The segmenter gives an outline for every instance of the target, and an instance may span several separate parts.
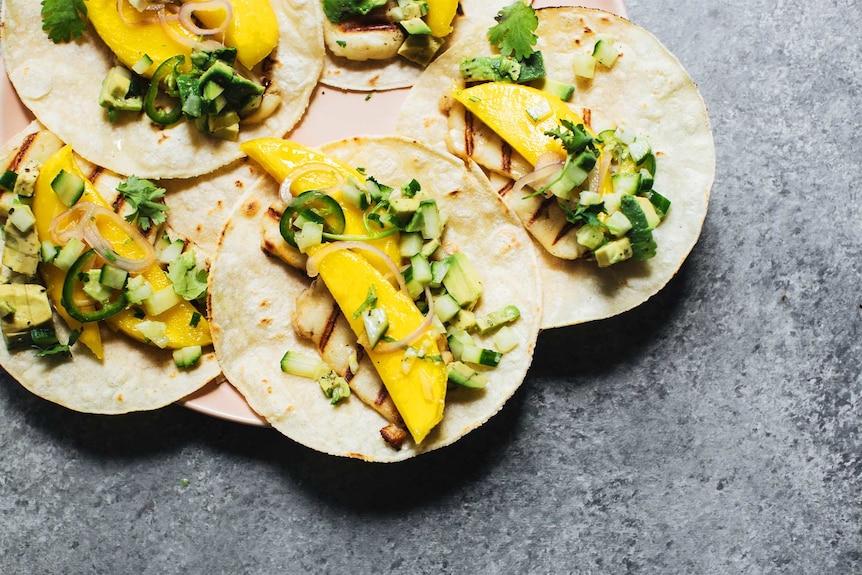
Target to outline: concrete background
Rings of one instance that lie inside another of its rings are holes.
[[[860,112],[862,2],[851,0],[734,0],[712,3],[629,0],[629,18],[654,32],[681,60],[702,89],[714,127],[718,164],[710,209],[700,242],[678,275],[663,292],[632,312],[598,323],[543,333],[528,380],[497,418],[451,447],[400,465],[377,466],[323,456],[296,445],[272,431],[225,422],[178,407],[116,418],[75,414],[33,396],[5,377],[0,393],[0,574],[64,573],[134,574],[416,573],[847,574],[862,572],[860,510],[862,261],[859,238],[862,227]]]

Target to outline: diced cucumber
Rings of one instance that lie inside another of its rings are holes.
[[[629,146],[629,153],[637,165],[641,164],[652,152],[650,145],[646,140],[636,138]]]
[[[202,356],[202,346],[187,346],[173,351],[172,353],[175,365],[179,368],[190,368],[197,364]]]
[[[602,196],[602,199],[605,212],[610,215],[614,213],[619,210],[622,194],[618,193],[607,193]]]
[[[404,229],[408,232],[421,232],[422,237],[427,240],[440,238],[443,230],[443,220],[437,206],[436,201],[432,200],[421,200],[419,207],[411,220]]]
[[[102,303],[108,302],[114,291],[113,289],[100,283],[101,270],[97,269],[93,269],[83,273],[87,276],[83,284],[83,292],[95,300]]]
[[[183,298],[174,291],[173,284],[154,292],[142,302],[147,314],[151,316],[157,316],[182,302]]]
[[[476,318],[476,324],[480,334],[485,334],[491,332],[517,320],[520,316],[520,311],[516,305],[508,305],[485,316]]]
[[[595,44],[593,52],[593,57],[600,63],[609,68],[613,66],[620,53],[615,46],[613,38],[606,36],[600,36]]]
[[[575,76],[587,79],[591,79],[594,77],[596,60],[592,55],[580,53],[573,56],[573,68]]]
[[[576,232],[576,239],[579,244],[591,250],[595,250],[604,243],[604,232],[602,228],[596,225],[587,224],[580,227]]]
[[[599,193],[586,190],[579,193],[578,204],[586,206],[593,205],[597,205],[602,203],[602,197]]]
[[[656,191],[649,191],[646,196],[654,206],[656,211],[661,219],[664,219],[671,206],[671,201]]]
[[[640,182],[639,191],[644,192],[651,190],[654,184],[654,175],[644,168],[639,169],[640,178]]]
[[[301,229],[294,234],[294,239],[300,252],[307,253],[310,248],[321,245],[323,239],[322,236],[324,227],[322,223],[308,221],[303,223]]]
[[[63,205],[70,207],[74,205],[80,198],[83,194],[85,188],[84,181],[81,177],[76,174],[61,169],[51,182],[51,187],[57,195]]]
[[[461,361],[469,363],[491,367],[497,367],[502,357],[502,353],[490,349],[484,348],[474,345],[464,345],[461,351]]]
[[[596,161],[596,155],[589,151],[584,151],[577,156],[568,158],[559,176],[553,183],[548,186],[548,190],[556,196],[562,199],[570,199],[572,190],[584,183],[589,176],[590,171],[594,168]]]
[[[141,304],[145,300],[153,294],[153,286],[141,275],[137,276],[133,276],[127,280],[125,292],[127,300],[130,304],[135,305]]]
[[[368,199],[366,195],[366,191],[363,186],[352,177],[340,187],[340,189],[346,201],[361,210],[368,208]]]
[[[432,279],[429,285],[433,288],[439,288],[442,284],[444,278],[449,268],[449,263],[445,258],[444,260],[434,261],[431,262]]]
[[[548,101],[543,99],[533,106],[528,106],[525,111],[530,118],[534,123],[538,123],[551,116],[553,112]]]
[[[409,258],[421,252],[423,244],[423,239],[421,233],[417,232],[404,232],[400,234],[400,253],[402,257]]]
[[[503,326],[493,335],[493,342],[498,352],[507,353],[519,345],[520,339],[516,331],[512,328],[508,326]]]
[[[447,365],[448,379],[452,382],[464,387],[476,389],[482,389],[487,385],[488,379],[484,374],[478,372],[470,367],[459,361],[455,361]]]
[[[450,325],[466,331],[474,330],[476,326],[476,318],[474,313],[467,309],[461,309],[455,318],[450,321]]]
[[[368,338],[370,348],[373,349],[385,334],[389,327],[389,321],[386,313],[383,308],[374,308],[370,309],[366,309],[361,315],[366,334]]]
[[[60,249],[53,261],[53,265],[63,270],[68,270],[72,265],[84,251],[86,247],[82,241],[74,237],[69,240],[67,244]]]
[[[289,374],[312,379],[317,379],[325,375],[331,371],[328,365],[322,361],[319,357],[308,356],[294,351],[287,351],[281,359],[280,364],[281,371]]]
[[[634,195],[638,192],[640,185],[640,173],[628,172],[630,173],[618,173],[611,176],[613,191],[615,193]]]
[[[40,255],[42,263],[52,263],[56,257],[60,250],[60,248],[56,246],[49,240],[43,240],[40,245]]]
[[[424,243],[419,253],[426,258],[431,258],[434,254],[440,247],[441,243],[439,239],[433,239]]]
[[[536,88],[555,95],[559,97],[563,101],[569,101],[574,94],[575,89],[574,85],[548,78],[543,78],[532,83],[531,85]]]
[[[182,254],[186,243],[181,239],[177,239],[173,241],[159,253],[158,260],[160,264],[169,264]]]
[[[164,348],[167,344],[169,340],[166,334],[166,323],[158,321],[145,320],[140,322],[134,327],[149,341],[161,348]]]
[[[101,269],[99,280],[101,284],[113,289],[123,289],[128,277],[128,271],[106,263]]]
[[[10,192],[14,192],[15,185],[18,175],[15,171],[9,170],[5,170],[1,176],[0,174],[0,187]]]
[[[632,225],[629,219],[620,211],[616,211],[608,217],[604,222],[605,227],[616,237],[622,237],[631,229]]]
[[[464,346],[471,346],[476,347],[475,343],[470,335],[464,330],[455,326],[451,325],[447,329],[447,343],[451,352],[456,360],[460,360]]]
[[[455,299],[462,308],[470,308],[477,302],[483,291],[483,286],[479,275],[465,254],[458,252],[448,257],[449,268],[443,279],[443,284],[447,290]]]
[[[153,62],[152,58],[149,55],[145,54],[132,66],[132,71],[139,75],[142,75],[152,66]]]
[[[441,322],[447,322],[457,315],[457,314],[461,309],[456,300],[449,293],[445,293],[434,299],[434,309],[435,315],[439,318]]]

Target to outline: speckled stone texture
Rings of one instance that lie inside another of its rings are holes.
[[[630,19],[654,32],[677,55],[700,86],[712,116],[719,166],[703,236],[686,264],[665,290],[638,309],[607,321],[544,333],[526,383],[497,418],[451,447],[399,465],[368,465],[309,452],[269,430],[241,426],[175,407],[151,413],[109,418],[76,414],[40,400],[7,379],[0,386],[0,573],[8,575],[70,573],[117,574],[433,573],[728,574],[850,574],[862,572],[860,425],[862,289],[862,221],[860,111],[862,2],[733,0],[713,3],[630,0]]]

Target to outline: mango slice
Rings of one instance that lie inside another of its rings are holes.
[[[278,182],[282,182],[289,177],[295,178],[291,184],[291,192],[295,196],[304,191],[314,189],[325,189],[337,184],[340,179],[346,181],[350,176],[363,183],[366,177],[354,169],[301,144],[278,138],[261,138],[244,142],[240,146],[241,151],[257,162]],[[345,234],[354,235],[367,235],[361,211],[343,198],[340,192],[332,192],[332,196],[339,204],[345,215]],[[399,235],[395,234],[368,243],[384,252],[397,263],[401,261]],[[382,270],[388,270],[382,262],[375,262],[375,266]],[[314,163],[315,168],[305,171],[299,169]],[[367,256],[373,263],[377,258],[372,253]]]
[[[431,30],[431,34],[436,37],[441,38],[448,36],[452,31],[452,22],[455,16],[459,4],[458,0],[427,0],[428,12],[425,17],[425,21]]]
[[[389,323],[387,336],[397,339],[405,337],[423,322],[424,317],[410,298],[392,286],[377,269],[364,258],[353,252],[342,250],[324,256],[319,265],[320,276],[332,294],[357,336],[361,337],[365,331],[361,316],[353,319],[353,312],[361,306],[373,284],[377,298],[377,307],[385,310]],[[404,368],[405,351],[401,350],[386,353],[366,348],[368,354],[415,442],[419,444],[442,418],[447,381],[447,367],[441,362],[428,359],[412,359],[409,371]],[[428,329],[412,346],[420,349],[424,347],[427,356],[437,356],[439,352],[433,335]]]
[[[268,0],[231,0],[233,11],[233,17],[225,33],[224,44],[237,48],[237,59],[247,68],[251,69],[273,51],[277,45],[279,38],[277,16]],[[199,11],[195,13],[202,23],[211,27],[217,26],[223,21],[224,11]],[[196,2],[208,0],[191,0]]]
[[[453,97],[507,142],[531,164],[535,165],[539,156],[548,151],[563,153],[563,149],[559,141],[545,134],[549,130],[558,128],[560,119],[570,120],[575,124],[582,124],[583,120],[556,95],[524,85],[501,82],[490,82],[455,91]],[[550,113],[537,122],[532,119],[529,110],[550,110]]]
[[[203,316],[194,328],[191,319],[198,312],[189,302],[183,301],[159,315],[137,318],[133,310],[128,309],[105,320],[110,326],[145,344],[147,338],[136,329],[141,322],[147,320],[162,322],[166,325],[167,347],[173,349],[196,345],[206,346],[212,343],[208,322]],[[85,176],[74,159],[71,146],[67,145],[46,161],[37,180],[33,209],[40,239],[49,238],[52,219],[67,209],[60,201],[49,184],[60,170],[65,170],[84,178],[85,190],[79,201],[89,202],[112,209]],[[116,224],[107,220],[100,220],[98,224],[101,234],[109,241],[120,256],[139,259],[142,255],[139,247],[128,241],[128,234]],[[42,269],[52,303],[73,329],[81,325],[66,315],[59,302],[65,271],[46,264]],[[142,273],[156,291],[172,284],[165,273],[155,262]],[[98,332],[98,324],[87,323],[80,340],[86,344],[85,335],[91,340],[96,337],[90,331]],[[101,341],[99,337],[98,351],[87,344],[97,357],[101,357]]]

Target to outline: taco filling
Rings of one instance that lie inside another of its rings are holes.
[[[111,122],[121,119],[124,112],[143,113],[158,125],[169,126],[185,118],[202,133],[221,139],[236,139],[241,124],[260,122],[273,113],[280,103],[281,95],[266,79],[257,76],[268,66],[263,62],[278,45],[278,30],[276,16],[268,0],[177,0],[169,2],[151,2],[147,0],[43,0],[42,5],[43,28],[53,42],[67,42],[84,34],[87,20],[118,61],[102,80],[99,101]]]
[[[504,214],[494,239],[466,243],[465,207],[479,196],[480,180],[450,156],[442,158],[416,143],[393,138],[347,143],[350,153],[333,146],[334,157],[285,140],[265,139],[243,143],[243,150],[278,182],[281,194],[262,206],[255,195],[240,202],[236,221],[229,222],[215,262],[211,304],[217,353],[228,378],[246,397],[253,408],[286,434],[323,451],[377,460],[400,459],[453,440],[489,416],[488,405],[501,406],[501,398],[518,384],[529,361],[538,324],[538,291],[534,275],[513,290],[490,270],[490,261],[517,257],[525,274],[532,271],[530,253],[513,253],[520,232]],[[250,300],[238,311],[230,286],[237,274],[251,275],[252,271],[269,275],[254,281],[283,285],[279,303],[269,300],[270,286],[249,286]],[[267,340],[268,358],[278,368],[252,368],[234,353],[243,339]],[[355,434],[326,439],[328,425],[338,428],[355,416]],[[320,416],[321,437],[308,438],[300,421]],[[264,258],[243,257],[240,245],[255,237]],[[369,412],[378,416],[376,445],[371,445],[364,427]],[[283,280],[268,263],[276,258],[294,268]],[[452,173],[409,170],[428,162]],[[362,164],[344,162],[355,149]],[[240,322],[233,319],[246,311],[252,316]],[[311,380],[317,380],[317,394],[310,395]],[[369,166],[363,154],[379,156]],[[475,423],[464,418],[474,408]]]
[[[198,381],[190,390],[181,383],[174,391],[173,401],[200,387],[217,374],[211,373],[212,339],[204,308],[207,275],[205,258],[168,227],[169,211],[163,200],[164,190],[153,182],[133,177],[121,178],[97,168],[86,175],[69,145],[63,145],[51,132],[36,130],[27,135],[5,166],[0,183],[0,209],[5,217],[2,265],[0,269],[0,327],[6,347],[4,366],[17,378],[29,381],[30,374],[15,371],[34,352],[39,369],[49,370],[66,361],[72,371],[102,364],[106,372],[101,379],[107,388],[117,373],[103,363],[126,346],[139,349],[136,353],[155,356],[138,366],[144,379],[150,361],[161,364],[170,358],[174,368],[165,368],[162,377],[169,380],[171,372],[188,372],[178,378]],[[111,408],[90,403],[89,393],[79,389],[80,395],[65,405],[84,411],[120,412],[127,410],[121,397]],[[144,409],[162,393],[150,392],[151,397],[128,409]],[[111,186],[114,197],[106,198],[98,187]],[[118,346],[115,342],[118,336],[126,341]],[[193,373],[200,368],[199,379]]]

